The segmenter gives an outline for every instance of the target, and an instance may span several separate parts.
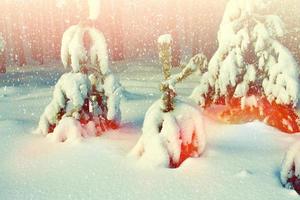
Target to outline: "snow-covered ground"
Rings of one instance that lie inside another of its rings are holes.
[[[62,67],[26,67],[21,70],[16,68],[9,69],[7,74],[0,74],[0,199],[34,199],[38,200],[47,199],[145,199],[173,199],[236,200],[260,199],[267,200],[299,199],[296,192],[282,188],[279,178],[281,162],[288,147],[300,138],[299,136],[292,136],[284,134],[259,122],[255,122],[242,125],[229,125],[221,124],[210,117],[213,111],[206,112],[205,122],[207,137],[207,148],[201,157],[186,160],[179,169],[149,169],[139,168],[125,156],[136,143],[140,136],[145,112],[154,101],[159,98],[159,81],[162,77],[159,65],[135,62],[130,64],[120,63],[112,68],[120,78],[121,82],[128,92],[121,103],[123,119],[121,130],[111,131],[100,137],[85,139],[82,143],[76,144],[54,143],[39,135],[32,134],[46,105],[50,102],[54,84],[63,72]],[[188,96],[197,83],[195,76],[182,84],[178,85],[180,95]]]

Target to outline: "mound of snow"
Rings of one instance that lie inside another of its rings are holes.
[[[78,143],[79,142],[84,138],[88,137],[89,136],[95,136],[97,131],[95,127],[95,123],[91,121],[87,124],[86,125],[82,125],[79,121],[72,117],[65,117],[60,120],[53,133],[52,134],[48,134],[47,136],[51,141],[58,142]]]
[[[55,131],[51,134],[47,135],[48,136],[46,137],[55,142],[61,142],[76,143],[81,141],[81,138],[86,136],[87,134],[86,132],[81,125],[80,122],[72,117],[66,117],[62,119],[61,119],[58,124],[54,130]]]
[[[158,100],[150,107],[146,114],[143,127],[143,133],[137,144],[132,150],[129,155],[131,157],[138,160],[138,163],[143,166],[154,167],[178,167],[187,157],[197,157],[204,151],[206,140],[202,115],[197,106],[182,100],[176,100],[176,106],[174,111],[166,113],[162,112],[161,107],[161,100]]]

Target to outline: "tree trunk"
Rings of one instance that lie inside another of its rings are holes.
[[[5,51],[1,53],[0,56],[0,73],[5,73],[6,71],[6,55]]]
[[[176,1],[172,0],[167,0],[166,9],[167,30],[172,36],[173,40],[172,53],[172,65],[173,67],[177,67],[180,66],[181,54],[180,45],[179,34],[176,26],[177,22],[177,0]]]
[[[0,12],[0,34],[3,38],[5,41],[4,35],[5,37],[6,33],[7,30],[5,17],[7,14],[7,4],[5,0],[3,3],[4,4],[3,7],[2,12]],[[7,43],[6,45],[3,52],[0,51],[0,73],[5,73],[6,71],[6,53]]]
[[[11,2],[9,6],[10,10],[10,15],[12,22],[13,20],[12,29],[12,34],[11,32],[13,45],[14,48],[12,54],[13,52],[13,58],[14,62],[18,63],[19,67],[20,66],[26,65],[26,60],[24,50],[23,42],[23,38],[24,34],[22,32],[21,27],[23,27],[20,23],[20,17],[23,17],[22,15],[20,16],[20,7],[23,5],[19,4],[14,4],[14,2]]]
[[[124,59],[124,55],[123,32],[123,27],[122,18],[123,12],[122,14],[123,1],[118,2],[114,1],[110,1],[110,7],[112,19],[111,22],[112,22],[111,26],[112,32],[111,30],[112,36],[112,46],[111,50],[112,58],[113,61],[119,61]]]
[[[217,34],[222,17],[223,10],[225,6],[223,1],[217,2],[213,1],[207,5],[207,1],[201,0],[193,0],[193,13],[197,13],[193,17],[192,21],[193,27],[193,32],[192,51],[194,56],[199,53],[203,53],[210,59],[213,55],[217,48]]]
[[[25,4],[26,8],[26,12],[32,14],[27,15],[26,19],[28,20],[28,32],[29,44],[31,52],[31,56],[33,60],[37,61],[40,65],[44,63],[44,54],[42,46],[42,13],[43,15],[42,8],[42,1],[34,1],[36,9],[32,9],[31,5],[29,4]]]

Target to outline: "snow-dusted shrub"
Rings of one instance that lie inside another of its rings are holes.
[[[289,189],[295,189],[300,195],[300,144],[299,142],[291,146],[291,147],[287,152],[283,160],[281,168],[280,177],[281,182],[283,186]]]
[[[203,122],[202,115],[197,105],[186,101],[177,99],[175,89],[175,84],[183,80],[193,73],[198,70],[202,70],[206,64],[206,57],[201,54],[194,56],[183,70],[179,73],[171,76],[171,50],[172,37],[167,34],[162,36],[158,39],[159,57],[162,65],[164,80],[161,84],[162,98],[154,103],[149,109],[146,114],[143,126],[143,133],[140,139],[129,155],[133,158],[138,159],[138,161],[141,165],[153,167],[177,167],[186,159],[190,157],[198,157],[203,151],[205,147],[206,141]]]
[[[267,1],[261,0],[249,1],[251,0],[230,0],[226,8],[224,16],[219,29],[218,36],[219,47],[210,61],[208,65],[207,71],[203,73],[200,81],[200,85],[194,90],[191,96],[198,104],[204,107],[214,104],[223,104],[236,107],[240,110],[234,113],[239,114],[241,110],[248,109],[249,96],[251,99],[251,106],[256,105],[263,105],[265,108],[258,108],[254,111],[258,113],[258,117],[266,121],[273,126],[273,122],[269,122],[264,109],[268,107],[278,107],[283,106],[287,109],[294,109],[298,103],[299,89],[299,75],[298,66],[290,51],[281,44],[277,39],[285,35],[285,29],[284,24],[278,16],[272,15],[262,15],[262,10],[267,8]],[[299,130],[299,128],[294,129],[289,125],[283,125],[285,120],[295,124],[297,122],[293,120],[289,120],[287,116],[282,116],[279,129],[289,132],[294,132]],[[252,102],[255,98],[258,102]]]

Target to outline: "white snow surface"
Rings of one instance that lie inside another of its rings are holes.
[[[180,158],[181,150],[181,145],[192,144],[197,147],[197,150],[192,157],[198,157],[205,150],[206,139],[202,115],[198,107],[192,103],[187,102],[183,100],[176,99],[175,104],[175,110],[165,114],[161,109],[161,100],[156,101],[149,109],[146,114],[143,126],[143,133],[137,144],[130,153],[129,157],[136,159],[138,159],[139,164],[144,167],[168,167],[171,158],[173,162],[178,163]],[[193,137],[195,137],[196,141],[193,141]]]
[[[122,125],[119,130],[111,131],[99,137],[90,137],[75,145],[70,145],[66,143],[54,143],[39,135],[31,134],[35,127],[46,105],[50,102],[54,85],[64,71],[60,66],[9,68],[7,74],[0,74],[0,158],[0,199],[20,199],[24,200],[57,199],[107,199],[112,200],[169,199],[176,200],[187,199],[246,200],[261,199],[268,200],[299,199],[295,192],[283,188],[280,182],[280,176],[281,162],[287,149],[296,141],[300,139],[300,135],[288,135],[281,132],[260,122],[256,122],[240,125],[232,125],[220,124],[214,119],[210,117],[218,109],[205,112],[204,122],[207,135],[207,144],[204,153],[198,158],[187,159],[178,169],[171,169],[161,168],[153,170],[138,167],[136,162],[132,162],[127,155],[136,144],[142,133],[142,125],[146,111],[161,96],[157,88],[161,78],[161,68],[157,64],[128,61],[113,65],[112,69],[116,72],[127,91],[126,98],[121,101]],[[188,96],[198,83],[198,76],[193,76],[187,81],[178,85],[177,90],[180,95]]]

